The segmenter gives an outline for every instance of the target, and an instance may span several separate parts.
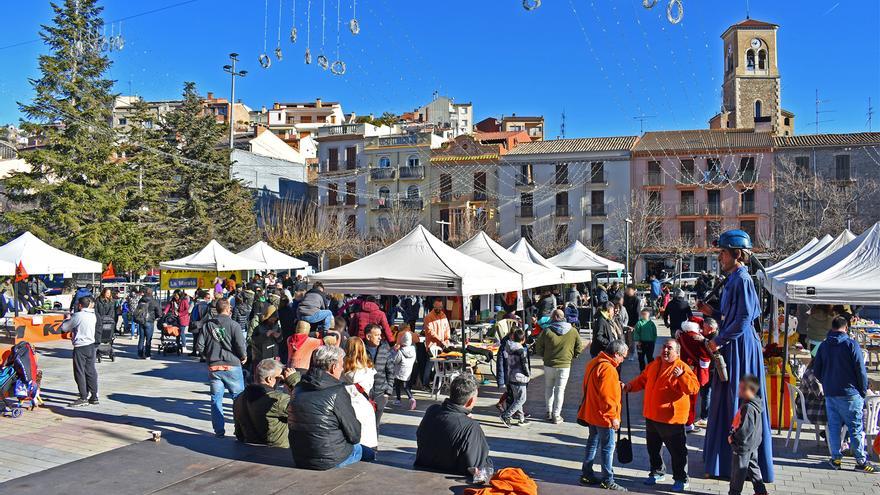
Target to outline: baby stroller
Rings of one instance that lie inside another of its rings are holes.
[[[32,410],[42,402],[39,397],[39,393],[42,371],[38,369],[35,353],[32,346],[26,342],[20,342],[13,347],[7,359],[0,368],[0,398],[2,398],[2,414],[16,418],[20,416],[24,408],[28,407]]]
[[[115,362],[115,352],[113,346],[116,337],[115,328],[115,322],[106,322],[98,322],[98,331],[96,337],[97,341],[96,356],[96,360],[99,364],[102,360],[102,356],[109,358],[111,362]]]
[[[161,335],[159,345],[159,351],[164,355],[176,353],[179,357],[182,353],[182,348],[178,340],[180,334],[179,319],[175,316],[171,314],[167,314],[166,316],[157,322]]]

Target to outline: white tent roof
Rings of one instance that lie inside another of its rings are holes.
[[[823,249],[835,239],[826,234],[809,248],[800,250],[794,255],[790,256],[781,262],[773,265],[766,270],[767,277],[771,277],[776,274],[795,266],[802,261],[808,258],[813,254]]]
[[[554,265],[544,257],[524,238],[520,238],[517,242],[512,245],[508,250],[515,255],[523,259],[548,268],[559,268]],[[591,273],[587,270],[562,270],[565,274],[565,283],[572,283],[589,282],[591,279]]]
[[[408,234],[393,244],[375,253],[337,268],[310,275],[310,280],[322,282],[328,292],[368,294],[449,295],[476,295],[502,293],[522,289],[522,279],[518,274],[489,265],[457,251],[436,238],[420,224]]]
[[[568,270],[616,271],[624,269],[624,265],[600,256],[590,250],[580,242],[576,240],[563,251],[548,260],[555,266]]]
[[[769,284],[766,282],[770,279],[768,273],[774,273],[789,265],[793,259],[800,257],[803,253],[807,252],[813,248],[819,241],[814,236],[802,247],[792,254],[768,268],[757,273],[757,276],[763,285],[769,288]]]
[[[797,263],[777,272],[770,274],[769,284],[765,283],[765,287],[769,285],[769,289],[772,294],[778,298],[783,299],[785,296],[785,290],[784,285],[787,280],[797,280],[798,274],[805,271],[839,249],[843,247],[856,238],[856,236],[846,228],[842,233],[831,242],[820,249],[814,250],[808,256],[804,257]]]
[[[820,261],[797,275],[796,279],[785,281],[785,298],[788,303],[824,304],[880,305],[880,223],[877,223],[846,245],[830,254]]]
[[[285,254],[273,249],[268,243],[260,241],[242,251],[237,255],[262,263],[264,270],[303,269],[310,265],[307,262]]]
[[[508,270],[516,273],[522,277],[522,289],[561,284],[565,282],[565,272],[555,267],[547,267],[520,258],[498,244],[481,231],[457,248],[458,251],[483,262],[504,270]]]
[[[265,267],[264,263],[260,262],[232,253],[215,240],[211,240],[206,246],[197,252],[179,259],[159,263],[161,269],[172,270],[213,271],[246,270],[261,270]]]
[[[101,263],[70,254],[51,246],[38,238],[30,232],[26,232],[15,239],[0,247],[0,260],[10,263],[13,267],[10,274],[14,273],[15,267],[21,262],[26,272],[31,275],[42,274],[91,273],[99,273],[103,272]],[[1,270],[7,270],[3,266]]]

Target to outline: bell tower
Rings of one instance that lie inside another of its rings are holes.
[[[746,19],[730,27],[722,34],[723,46],[723,61],[722,110],[710,122],[710,128],[734,128],[745,129],[752,128],[760,132],[772,132],[777,135],[791,135],[794,131],[794,115],[781,107],[781,80],[778,67],[777,34],[778,25],[751,19]]]

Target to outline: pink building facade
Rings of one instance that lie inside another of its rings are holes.
[[[663,233],[656,247],[648,247],[633,268],[638,281],[652,273],[659,276],[664,272],[673,273],[680,262],[682,271],[716,270],[718,261],[712,250],[712,244],[720,232],[735,228],[743,229],[752,236],[758,254],[772,247],[773,177],[773,143],[771,134],[749,130],[712,130],[646,132],[634,146],[632,153],[631,188],[636,197],[632,204],[641,206],[631,210],[631,216],[644,215]]]

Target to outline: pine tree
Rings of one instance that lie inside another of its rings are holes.
[[[32,171],[12,174],[3,183],[14,208],[3,215],[10,232],[29,231],[62,249],[103,262],[113,261],[120,270],[140,268],[139,254],[143,249],[144,235],[137,225],[123,220],[128,186],[132,183],[132,171],[118,158],[116,136],[108,126],[114,97],[111,92],[113,82],[104,76],[110,64],[96,40],[103,27],[102,8],[96,5],[96,0],[67,0],[62,4],[52,3],[54,16],[52,24],[43,26],[40,35],[50,52],[39,57],[40,77],[30,80],[36,94],[31,102],[19,105],[28,122],[23,125],[26,131],[38,134],[46,145],[20,155],[32,166]]]
[[[172,215],[179,226],[172,248],[176,255],[186,254],[202,247],[213,238],[226,246],[234,249],[245,247],[255,241],[256,227],[253,196],[238,179],[230,177],[231,164],[228,150],[219,146],[225,134],[225,126],[218,124],[211,115],[206,115],[194,83],[188,81],[184,86],[183,103],[164,117],[162,124],[169,155],[173,156],[178,173],[175,182],[174,205]]]

